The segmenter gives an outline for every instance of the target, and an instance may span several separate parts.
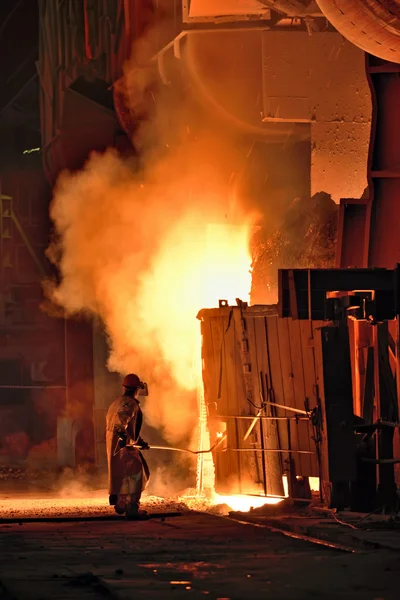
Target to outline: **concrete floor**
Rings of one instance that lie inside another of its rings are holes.
[[[187,511],[177,517],[139,522],[126,522],[123,518],[101,521],[82,520],[75,522],[32,522],[0,524],[0,600],[28,600],[106,598],[113,600],[163,600],[184,598],[221,600],[317,598],[331,599],[398,600],[400,591],[400,553],[384,551],[345,553],[289,538],[264,528],[209,514]]]

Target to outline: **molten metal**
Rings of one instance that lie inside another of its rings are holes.
[[[247,512],[252,509],[261,507],[267,504],[277,504],[283,500],[279,498],[267,497],[261,497],[246,495],[233,495],[223,496],[215,494],[213,498],[213,504],[225,504],[230,507],[234,511]]]

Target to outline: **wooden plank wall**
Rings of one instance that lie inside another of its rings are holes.
[[[249,343],[252,360],[252,368],[254,396],[255,403],[259,408],[264,400],[271,401],[271,378],[270,371],[268,339],[266,324],[266,318],[247,315],[246,319]],[[265,491],[269,494],[284,495],[282,478],[283,468],[283,456],[279,453],[264,453],[263,467],[265,482]],[[265,420],[259,423],[254,432],[259,434],[259,438],[254,440],[257,448],[263,448],[267,450],[276,450],[282,448],[282,443],[279,430],[276,421]],[[268,406],[264,414],[268,416],[276,416],[274,408]],[[258,410],[253,407],[252,413],[257,414]],[[262,452],[257,453],[262,456]]]
[[[297,475],[319,477],[319,470],[313,438],[313,428],[308,420],[295,420],[293,412],[268,405],[263,415],[283,418],[276,421],[268,420],[258,421],[247,441],[243,439],[253,419],[235,419],[234,417],[255,416],[263,400],[302,410],[316,407],[318,384],[322,373],[315,356],[315,336],[323,323],[279,318],[272,307],[254,306],[243,311],[248,341],[251,364],[252,403],[246,399],[241,348],[240,308],[228,307],[201,311],[203,347],[203,375],[205,399],[209,411],[211,442],[216,441],[217,431],[222,431],[226,422],[227,447],[243,451],[229,450],[215,453],[216,477],[216,488],[218,493],[264,493],[275,495],[283,495],[282,474],[290,472],[290,467]],[[314,453],[308,454],[281,452],[261,452],[262,447],[266,450],[298,450]]]

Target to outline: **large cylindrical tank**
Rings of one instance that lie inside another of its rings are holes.
[[[400,0],[386,0],[382,1],[372,0],[316,0],[322,12],[335,28],[346,38],[364,51],[388,61],[400,63]]]

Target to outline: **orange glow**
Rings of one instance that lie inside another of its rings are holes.
[[[274,505],[279,503],[284,499],[277,497],[270,497],[251,495],[241,495],[237,494],[227,495],[220,495],[214,492],[210,496],[210,503],[214,505],[220,505],[224,504],[230,507],[234,511],[243,512],[247,512],[253,508],[258,508],[267,505]],[[288,488],[287,477],[284,475],[282,479],[284,488],[285,497],[288,497]]]
[[[315,492],[318,492],[320,487],[320,482],[318,477],[309,477],[309,482],[311,490]]]
[[[277,504],[282,501],[280,498],[266,497],[261,497],[246,495],[232,495],[224,496],[215,494],[211,502],[216,505],[221,504],[227,504],[233,511],[248,512],[252,508],[258,508],[267,504]]]
[[[249,247],[249,240],[251,229],[249,220],[240,226],[221,224],[207,225],[205,241],[205,253],[199,256],[198,272],[203,273],[204,279],[200,296],[203,300],[202,308],[210,308],[218,306],[218,300],[223,299],[233,304],[238,297],[244,301],[250,301],[251,279],[251,255]],[[211,447],[215,440],[211,441],[208,429],[207,417],[202,378],[201,347],[201,338],[199,326],[192,314],[188,317],[187,330],[192,332],[192,326],[196,327],[192,334],[194,342],[194,350],[193,373],[197,382],[197,402],[199,419],[196,444],[199,449],[203,450]],[[209,495],[214,493],[215,477],[213,460],[211,454],[203,454],[198,456],[197,469],[197,493]],[[216,438],[221,439],[224,432],[218,432]]]
[[[210,223],[208,215],[199,213],[179,220],[166,235],[158,253],[154,256],[150,270],[143,275],[139,293],[139,317],[148,324],[149,329],[157,327],[155,332],[164,358],[170,366],[175,380],[182,389],[195,390],[202,371],[191,369],[194,353],[200,356],[199,324],[195,317],[200,309],[218,307],[218,299],[225,299],[234,304],[236,297],[248,302],[251,285],[251,258],[249,248],[250,225],[245,222],[241,225]]]
[[[196,317],[199,310],[218,306],[219,298],[233,303],[237,297],[248,301],[251,285],[249,238],[252,231],[252,218],[241,209],[229,184],[219,173],[218,165],[212,169],[204,158],[205,146],[199,149],[196,142],[193,147],[183,146],[144,173],[136,174],[113,151],[91,157],[84,170],[73,175],[64,174],[57,183],[51,211],[60,238],[50,251],[63,275],[62,283],[53,291],[53,299],[70,313],[91,312],[99,316],[105,325],[110,343],[109,368],[122,374],[135,371],[149,384],[150,395],[146,400],[146,420],[152,426],[161,430],[168,442],[178,444],[195,430],[197,420],[195,398],[201,377],[201,343],[199,322]],[[193,439],[193,449],[198,441]]]

